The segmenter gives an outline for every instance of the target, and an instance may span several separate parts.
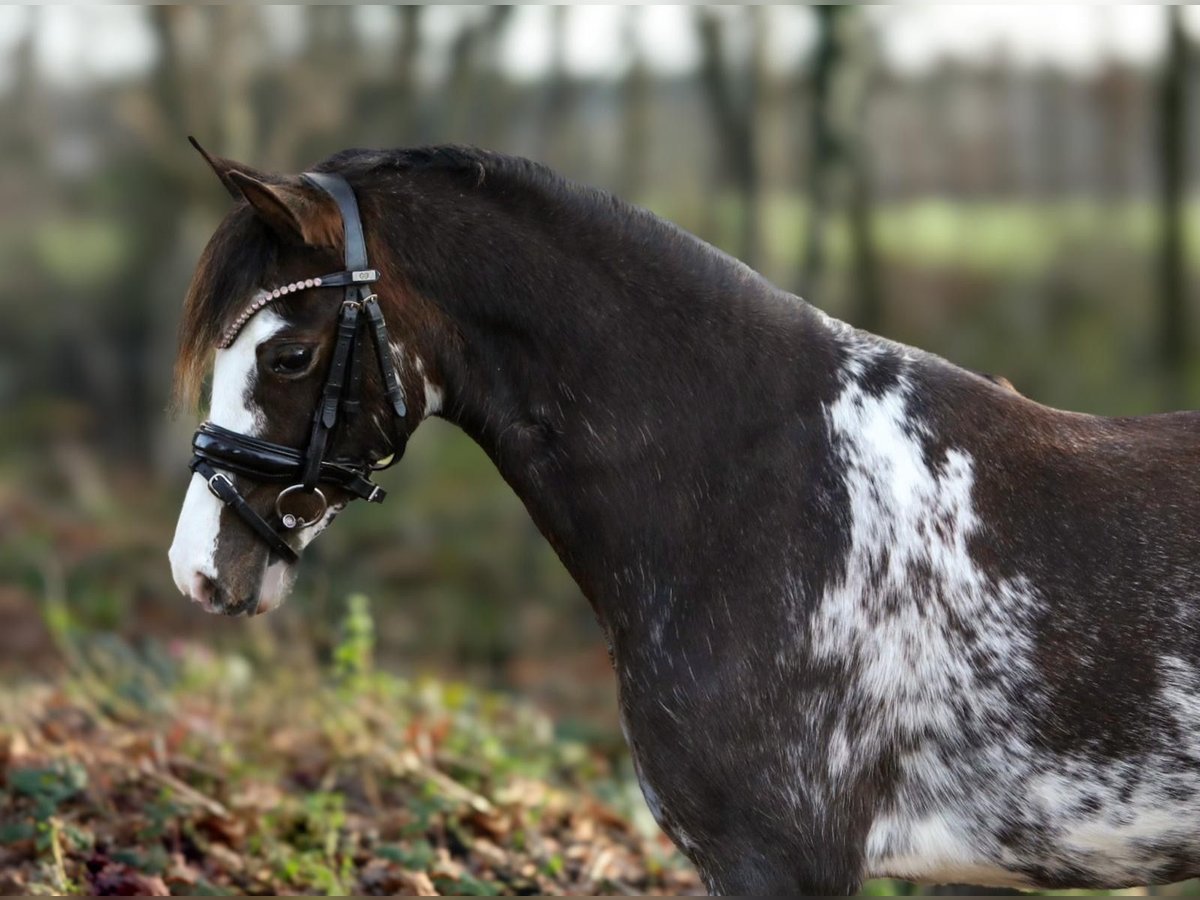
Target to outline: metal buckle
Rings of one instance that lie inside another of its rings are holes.
[[[275,501],[275,510],[285,528],[289,530],[311,526],[317,523],[325,514],[328,509],[328,502],[322,491],[318,488],[314,487],[311,492],[320,502],[320,510],[308,520],[304,520],[291,513],[283,512],[281,505],[285,497],[297,492],[309,493],[303,484],[296,484],[289,487],[280,492]]]
[[[368,502],[382,502],[384,497],[383,490],[380,485],[374,485],[371,494],[366,498]]]
[[[219,499],[224,499],[214,484],[218,479],[223,481],[229,489],[233,489],[233,483],[224,473],[217,471],[212,477],[207,480],[207,485],[211,493]]]

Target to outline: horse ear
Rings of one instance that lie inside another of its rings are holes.
[[[188,139],[192,146],[197,150],[213,171],[234,200],[242,200],[242,193],[231,179],[230,174],[235,168],[239,168],[238,164],[224,158],[212,156],[201,146],[195,137],[189,135]],[[247,167],[239,167],[243,169]]]
[[[259,217],[283,237],[314,247],[339,248],[341,240],[341,227],[340,214],[334,202],[327,194],[298,177],[286,177],[269,179],[234,169],[227,173],[239,196],[246,199]]]

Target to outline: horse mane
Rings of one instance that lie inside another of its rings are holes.
[[[440,171],[465,176],[477,186],[499,181],[524,187],[555,191],[565,191],[577,187],[547,166],[531,160],[469,146],[449,144],[412,148],[400,148],[387,150],[349,149],[337,152],[313,167],[317,171],[335,171],[350,179],[357,175],[380,174],[389,171]],[[602,193],[589,188],[592,193]]]
[[[673,250],[686,256],[694,252],[693,264],[703,259],[720,259],[736,268],[741,276],[753,271],[739,260],[713,247],[684,229],[608,191],[567,178],[548,166],[530,159],[464,145],[452,144],[387,150],[349,149],[334,154],[313,168],[317,171],[335,171],[354,184],[357,180],[409,172],[437,172],[463,181],[466,189],[499,195],[505,203],[511,203],[516,193],[524,200],[542,201],[543,207],[558,216],[571,211],[580,222],[615,221],[627,232],[636,231],[643,245],[661,241],[671,244]]]

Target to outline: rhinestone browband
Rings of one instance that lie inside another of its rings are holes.
[[[228,349],[249,319],[265,306],[277,299],[292,293],[321,286],[323,280],[318,277],[295,282],[263,292],[247,307],[227,329],[217,345],[218,349]]]

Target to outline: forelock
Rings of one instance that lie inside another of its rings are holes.
[[[245,203],[240,203],[221,223],[203,251],[185,298],[179,331],[173,395],[175,408],[193,408],[198,404],[200,391],[210,358],[226,325],[240,310],[257,287],[275,280],[279,259],[279,240]]]

